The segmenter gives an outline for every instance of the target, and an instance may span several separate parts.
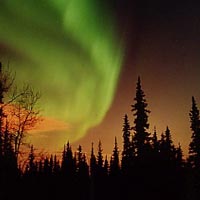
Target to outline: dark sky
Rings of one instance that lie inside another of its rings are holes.
[[[195,96],[197,103],[200,102],[200,35],[200,4],[187,1],[127,1],[121,1],[119,0],[114,9],[119,23],[119,31],[121,36],[126,42],[126,48],[125,59],[118,87],[113,104],[106,116],[102,124],[91,130],[89,134],[84,139],[78,142],[89,144],[91,140],[97,141],[96,133],[103,142],[105,151],[111,152],[114,144],[114,136],[116,135],[119,141],[121,149],[121,141],[123,117],[127,112],[132,126],[133,124],[133,117],[130,111],[135,93],[135,88],[137,77],[141,75],[142,84],[151,112],[149,117],[150,121],[150,131],[152,132],[155,125],[159,135],[169,126],[176,146],[180,142],[186,155],[190,139],[191,133],[189,127],[189,113],[191,106],[191,96]]]

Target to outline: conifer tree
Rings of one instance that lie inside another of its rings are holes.
[[[130,164],[132,158],[133,152],[131,147],[132,147],[131,134],[130,130],[131,130],[127,114],[126,113],[124,117],[123,130],[122,128],[123,134],[123,144],[122,159],[121,163],[122,167],[122,171],[126,171],[127,168]]]
[[[98,168],[101,169],[103,168],[103,157],[102,153],[103,151],[101,142],[99,139],[98,149],[97,162]]]
[[[65,144],[63,150],[62,154],[62,158],[61,169],[62,173],[66,173],[66,146]]]
[[[92,143],[91,151],[90,160],[90,173],[92,177],[95,175],[97,163],[96,162],[96,157],[94,153],[94,146],[93,145],[95,144]]]
[[[29,156],[29,167],[30,171],[33,171],[35,166],[34,164],[34,160],[35,158],[33,145],[31,145],[31,148]]]
[[[148,119],[148,115],[150,112],[147,108],[148,104],[146,102],[144,91],[142,90],[140,78],[139,76],[136,88],[136,97],[134,98],[135,102],[135,104],[131,105],[132,107],[132,111],[135,118],[134,123],[134,127],[133,127],[135,132],[134,137],[134,144],[136,149],[136,153],[138,157],[142,157],[146,152],[147,151],[147,147],[149,147],[150,137],[150,133],[147,132],[148,128],[149,128]]]
[[[119,152],[117,142],[116,136],[115,138],[115,143],[112,156],[111,158],[110,167],[110,174],[111,176],[115,176],[119,175],[120,168],[119,165]]]
[[[176,166],[179,168],[183,166],[183,153],[180,143],[179,143],[178,147],[176,149]]]
[[[48,177],[49,177],[50,173],[49,160],[47,156],[44,161],[44,166],[43,171],[45,176]]]
[[[37,170],[35,163],[35,157],[33,144],[32,146],[31,144],[29,156],[28,158],[29,162],[27,166],[27,173],[33,177],[33,175],[34,177]]]
[[[53,171],[55,175],[59,175],[58,174],[60,170],[60,168],[59,161],[57,159],[56,155],[54,155],[53,167]]]
[[[78,154],[77,162],[78,160],[77,167],[78,174],[82,176],[83,175],[85,175],[89,173],[88,167],[85,154],[82,152],[82,147],[80,144],[77,150],[78,150],[77,154]]]
[[[199,110],[196,104],[195,98],[193,96],[192,98],[192,108],[189,114],[190,118],[191,126],[190,126],[192,133],[191,140],[192,138],[192,140],[189,145],[189,159],[193,167],[198,168],[200,169],[200,125]]]
[[[79,178],[84,179],[84,180],[89,178],[89,167],[87,163],[85,154],[83,152],[82,154],[82,149],[80,145],[79,146],[79,150],[78,155],[79,153],[78,158],[78,165],[77,163],[78,169],[78,174]]]
[[[6,125],[5,130],[3,135],[4,135],[2,142],[3,140],[3,154],[4,158],[7,163],[7,165],[13,168],[17,168],[17,162],[13,147],[12,142],[12,136],[9,132],[8,127],[8,121],[6,121]]]
[[[65,175],[72,177],[75,175],[76,169],[76,161],[74,157],[73,158],[73,153],[69,142],[68,141],[67,145],[64,146],[63,156],[62,165],[62,170]]]
[[[91,148],[90,163],[90,172],[91,182],[90,191],[90,195],[91,199],[94,199],[95,194],[94,189],[95,191],[95,181],[97,169],[97,166],[96,157],[94,153],[94,144],[92,141]]]
[[[83,159],[82,161],[83,157],[82,148],[80,144],[77,150],[79,151],[77,152],[78,156],[77,161],[78,161],[77,166],[77,170],[79,174],[80,170],[80,169],[82,165]]]
[[[81,145],[79,145],[78,150],[78,163],[81,163],[82,159],[82,149]]]
[[[154,170],[158,170],[156,169],[159,168],[160,158],[160,141],[158,139],[157,134],[156,127],[154,127],[154,131],[153,133],[151,147],[152,145],[152,151],[148,153],[153,153],[151,154],[151,158],[152,160],[151,165],[154,166]],[[163,139],[164,137],[164,133],[162,137]]]
[[[175,161],[176,152],[175,149],[172,139],[170,130],[167,125],[167,127],[165,133],[161,135],[160,147],[160,151],[162,159],[169,163],[172,161]]]
[[[105,175],[108,175],[109,173],[109,166],[108,162],[107,155],[105,156],[104,167]]]
[[[49,167],[49,169],[51,176],[53,172],[53,155],[50,156]]]
[[[41,159],[40,158],[39,164],[38,171],[39,169],[39,174],[42,175],[43,173],[43,163]]]
[[[154,131],[152,139],[152,145],[154,153],[158,153],[159,151],[159,142],[157,136],[156,127],[154,127]]]

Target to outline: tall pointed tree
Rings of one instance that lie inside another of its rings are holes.
[[[92,143],[91,151],[90,160],[90,173],[92,177],[93,177],[96,171],[96,164],[97,166],[96,161],[96,157],[94,153],[94,146],[93,145],[95,144]]]
[[[55,175],[58,175],[58,173],[60,170],[59,159],[58,161],[56,155],[54,155],[53,167],[53,171]]]
[[[95,181],[97,168],[96,157],[94,153],[94,143],[92,142],[91,150],[90,161],[90,174],[91,180],[90,193],[91,199],[94,199],[95,194],[94,189],[95,191]]]
[[[40,158],[38,170],[40,175],[44,174],[43,173],[43,163],[41,159]]]
[[[128,166],[130,165],[130,162],[132,158],[133,153],[132,150],[131,145],[132,147],[131,140],[131,134],[130,130],[131,130],[129,121],[128,116],[126,113],[124,117],[123,130],[122,128],[123,134],[123,143],[122,160],[121,164],[122,166],[122,171],[126,171]]]
[[[137,156],[140,157],[144,155],[147,149],[145,148],[149,146],[150,137],[150,133],[147,131],[149,127],[148,119],[148,115],[150,112],[147,108],[148,105],[146,101],[144,91],[142,90],[140,77],[138,77],[138,79],[136,89],[136,97],[134,98],[135,102],[132,106],[132,111],[135,118],[134,123],[134,127],[133,127],[135,132],[134,137],[134,142]]]
[[[190,126],[192,133],[191,140],[192,138],[192,140],[189,145],[189,159],[193,167],[200,168],[200,123],[199,110],[198,108],[194,97],[192,97],[192,108],[189,114],[190,118],[191,126]]]
[[[172,139],[171,133],[169,128],[167,125],[166,130],[161,136],[160,147],[160,151],[162,159],[163,160],[167,162],[169,165],[169,162],[174,161],[175,161],[176,154],[176,150],[174,145]]]
[[[108,173],[109,171],[109,166],[108,162],[107,155],[105,157],[104,166],[104,170],[106,175],[110,174]]]
[[[152,139],[152,143],[153,151],[154,153],[158,153],[159,151],[159,140],[158,142],[156,127],[154,127],[154,131]]]
[[[78,153],[78,159],[77,157],[78,161],[78,165],[81,163],[82,159],[82,154],[83,156],[82,150],[82,146],[80,144],[78,148],[77,151],[78,149],[77,155]]]
[[[151,147],[152,145],[152,158],[151,156],[152,161],[152,165],[154,165],[154,167],[155,171],[158,166],[158,164],[160,160],[160,145],[157,135],[156,127],[154,127],[154,131],[153,133]],[[163,137],[164,139],[164,134]]]
[[[110,174],[111,176],[115,176],[119,175],[120,168],[119,165],[119,152],[117,142],[116,136],[115,138],[115,142],[113,152],[111,159],[110,166]]]
[[[46,178],[49,177],[50,173],[50,171],[49,160],[47,156],[44,161],[44,166],[43,171],[44,169],[44,174]]]
[[[183,166],[183,153],[180,143],[179,143],[177,148],[176,149],[176,166],[179,168]]]
[[[32,176],[35,175],[36,170],[35,159],[34,149],[33,145],[31,145],[30,150],[29,157],[28,158],[29,162],[27,168],[28,166],[28,174]]]
[[[89,176],[89,167],[88,167],[85,154],[82,152],[82,148],[81,145],[79,145],[77,155],[78,153],[78,158],[77,169],[77,173],[79,178],[88,178]]]
[[[67,145],[64,146],[64,148],[62,156],[62,167],[61,165],[62,173],[63,173],[68,176],[71,177],[75,175],[76,169],[76,161],[74,157],[73,156],[72,148],[71,147],[69,142],[68,141]]]
[[[50,173],[52,176],[53,170],[53,155],[51,154],[49,162],[49,167]]]
[[[98,149],[97,162],[98,167],[100,170],[103,166],[103,157],[102,153],[103,151],[101,142],[99,139]]]

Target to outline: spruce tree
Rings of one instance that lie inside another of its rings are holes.
[[[65,144],[62,152],[62,156],[61,169],[62,173],[65,174],[66,172],[66,146]]]
[[[123,143],[122,160],[122,169],[123,171],[126,170],[126,169],[130,162],[132,152],[131,154],[131,143],[130,138],[131,134],[130,130],[131,130],[128,118],[128,116],[126,113],[124,117],[123,130],[122,128],[123,134]]]
[[[115,142],[113,152],[111,159],[110,166],[110,174],[111,176],[115,176],[119,175],[120,168],[119,167],[119,152],[117,142],[116,136],[115,138]]]
[[[6,123],[3,140],[3,156],[6,163],[5,163],[7,166],[8,167],[16,170],[17,168],[17,161],[16,156],[14,152],[12,141],[13,141],[12,135],[9,133],[8,126],[8,122],[6,119]]]
[[[77,154],[75,154],[75,156],[78,155],[77,162],[77,170],[78,174],[79,174],[82,163],[82,155],[83,155],[82,151],[82,147],[80,144],[77,149]]]
[[[43,174],[43,163],[41,159],[40,158],[39,164],[39,168],[38,168],[40,176]]]
[[[153,164],[155,171],[159,166],[159,164],[158,164],[160,160],[160,145],[157,135],[156,127],[154,127],[154,132],[152,138],[152,166]]]
[[[190,126],[192,133],[191,140],[192,138],[192,140],[189,145],[189,159],[193,167],[198,168],[200,169],[200,125],[199,110],[196,104],[195,98],[193,96],[192,98],[192,108],[189,114],[190,118],[191,126]]]
[[[35,164],[34,160],[35,158],[33,145],[31,145],[31,147],[29,155],[29,172],[30,174],[34,173],[35,169]]]
[[[103,151],[101,142],[99,139],[98,149],[97,162],[98,168],[101,170],[103,167],[103,157],[102,153]]]
[[[135,117],[134,122],[134,127],[133,127],[135,132],[134,137],[134,144],[136,149],[136,153],[138,157],[140,157],[144,156],[149,146],[150,138],[150,133],[147,131],[149,127],[148,120],[148,115],[150,112],[147,108],[148,105],[146,101],[144,91],[142,90],[140,78],[139,76],[138,79],[136,89],[136,97],[134,98],[135,102],[135,104],[131,105],[132,107],[133,116]]]
[[[56,155],[54,155],[53,166],[53,171],[55,175],[59,175],[58,174],[60,170],[59,159],[58,161]]]
[[[94,193],[95,187],[95,181],[97,168],[96,157],[94,153],[94,145],[92,141],[91,151],[90,160],[90,172],[91,182],[90,193],[91,199],[94,199],[94,197],[95,191]]]
[[[88,167],[85,154],[82,152],[82,148],[81,145],[79,145],[78,150],[78,156],[77,171],[78,176],[80,179],[84,179],[89,177],[89,167]]]
[[[161,135],[160,146],[160,150],[161,156],[163,161],[167,162],[167,164],[169,164],[175,161],[176,155],[176,150],[173,143],[171,134],[170,130],[167,125],[166,131]]]
[[[108,175],[109,173],[109,166],[107,156],[106,154],[104,164],[104,169],[105,175]]]
[[[96,162],[96,157],[94,153],[94,146],[93,145],[95,144],[92,143],[91,151],[90,160],[90,173],[92,178],[95,174],[96,172],[97,163]]]
[[[43,171],[44,169],[44,174],[46,178],[49,177],[50,173],[49,160],[47,156],[44,161],[44,166]]]
[[[73,156],[72,148],[71,147],[69,142],[68,141],[67,145],[64,145],[64,149],[62,155],[62,167],[61,165],[62,172],[63,174],[69,176],[69,177],[73,177],[75,175],[76,169],[76,161],[74,157]]]
[[[178,147],[176,149],[176,165],[179,169],[180,168],[183,166],[183,153],[180,143],[179,143]]]
[[[52,176],[53,172],[53,166],[54,168],[53,163],[54,165],[53,160],[53,155],[50,156],[49,167],[50,173]]]
[[[159,150],[159,142],[157,136],[156,127],[154,127],[154,131],[152,139],[152,145],[154,154],[158,154]]]

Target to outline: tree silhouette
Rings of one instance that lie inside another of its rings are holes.
[[[78,191],[77,195],[77,199],[80,199],[87,200],[89,196],[89,167],[87,163],[85,154],[82,152],[82,148],[81,145],[79,145],[77,155],[78,153],[77,164],[77,179],[76,186]]]
[[[97,168],[96,157],[94,153],[94,145],[92,142],[91,148],[90,163],[90,175],[91,179],[90,190],[90,199],[93,200],[95,197],[95,181]]]
[[[110,175],[113,176],[118,176],[120,174],[119,159],[119,152],[117,142],[116,136],[115,138],[115,142],[113,152],[110,163]]]
[[[51,174],[50,162],[48,157],[46,157],[44,161],[44,163],[43,172],[45,177],[48,178]]]
[[[0,145],[2,137],[1,139],[3,129],[5,129],[7,125],[8,132],[12,135],[14,151],[16,155],[18,161],[18,156],[20,152],[20,147],[24,142],[24,138],[28,130],[32,129],[37,123],[40,119],[39,114],[40,112],[37,106],[37,104],[40,98],[40,92],[35,92],[33,88],[29,85],[25,85],[20,89],[16,87],[15,80],[15,75],[8,69],[3,68],[2,64],[0,62],[0,130],[1,128],[0,135]]]
[[[138,79],[136,89],[136,97],[134,98],[135,102],[135,104],[131,105],[132,107],[132,111],[135,118],[134,123],[134,132],[135,130],[134,138],[133,138],[137,156],[140,157],[144,156],[146,153],[147,149],[149,145],[150,139],[150,133],[147,132],[148,127],[149,129],[148,118],[148,113],[150,113],[150,112],[147,108],[148,104],[146,102],[145,95],[142,89],[141,84],[140,77],[138,77]]]
[[[190,127],[192,132],[192,137],[191,135],[192,140],[189,145],[189,159],[193,167],[198,168],[200,169],[200,135],[200,125],[199,110],[196,104],[195,98],[193,96],[192,98],[192,108],[189,115],[190,115],[190,119],[191,125]]]
[[[152,139],[152,146],[154,153],[154,154],[158,154],[159,152],[159,143],[156,130],[156,127],[154,127],[154,131]]]
[[[123,173],[127,173],[128,169],[129,165],[130,166],[133,159],[134,153],[134,149],[132,148],[134,144],[132,141],[131,134],[130,130],[131,130],[129,122],[128,117],[126,114],[124,117],[123,130],[122,128],[123,134],[123,145],[122,158],[121,165],[122,171]]]
[[[168,125],[165,132],[165,133],[161,135],[160,147],[160,151],[162,159],[166,162],[169,163],[172,161],[174,162],[175,160],[175,148],[171,137],[171,133],[168,127]]]
[[[31,146],[29,156],[28,171],[29,174],[34,174],[35,171],[36,173],[36,166],[34,160],[35,160],[34,149],[32,144]]]
[[[176,151],[176,167],[181,168],[182,168],[184,163],[183,158],[183,152],[180,144],[179,142],[178,146],[175,151]]]
[[[60,171],[60,169],[59,160],[57,160],[57,156],[55,155],[54,154],[53,167],[53,172],[56,176]]]
[[[101,140],[99,140],[96,157],[94,151],[94,147],[92,142],[90,159],[88,166],[86,154],[83,152],[81,144],[74,154],[70,143],[65,144],[61,157],[56,155],[43,155],[39,157],[34,150],[33,145],[31,145],[27,157],[27,164],[25,169],[17,165],[16,148],[15,144],[16,138],[16,132],[9,128],[13,122],[4,108],[4,96],[7,90],[3,89],[3,83],[6,82],[6,75],[2,79],[1,64],[0,66],[0,165],[0,199],[4,200],[17,199],[19,198],[23,200],[28,199],[32,200],[39,199],[52,199],[97,200],[108,199],[121,200],[123,199],[128,200],[137,199],[144,200],[148,199],[159,200],[180,200],[198,200],[200,196],[200,125],[199,112],[194,97],[192,97],[192,108],[190,112],[190,116],[192,135],[192,140],[189,146],[189,163],[185,162],[180,144],[176,147],[174,144],[170,130],[168,126],[159,139],[155,128],[151,137],[148,131],[149,126],[148,121],[148,116],[149,112],[143,90],[142,90],[140,78],[138,80],[136,90],[135,104],[132,107],[134,118],[134,128],[130,127],[128,116],[124,116],[123,121],[122,136],[123,142],[121,164],[119,158],[119,149],[116,137],[113,150],[111,154],[110,165],[106,155],[104,160]],[[20,93],[19,99],[24,97]],[[8,112],[12,113],[12,109]],[[14,98],[13,102],[16,102]]]
[[[109,173],[109,167],[107,155],[105,156],[104,167],[105,175],[107,176]]]
[[[97,165],[100,171],[102,170],[103,166],[103,157],[102,153],[103,151],[101,142],[99,139],[98,148],[97,163]]]
[[[13,102],[13,106],[11,106],[10,111],[11,115],[7,114],[7,118],[8,117],[10,122],[10,126],[9,128],[14,134],[14,139],[15,143],[14,148],[17,158],[20,152],[20,148],[22,144],[24,141],[25,134],[35,126],[41,119],[40,115],[39,117],[40,112],[37,106],[38,102],[40,98],[40,94],[39,92],[35,92],[33,88],[28,85],[26,85],[19,91],[18,92],[19,96]],[[17,95],[18,94],[14,95],[17,96]]]
[[[78,150],[78,161],[77,165],[78,171],[78,175],[83,178],[88,178],[89,176],[89,166],[87,164],[86,157],[84,153],[83,154],[81,145],[79,145]]]
[[[90,173],[92,177],[95,175],[97,166],[96,159],[96,157],[94,153],[94,146],[93,145],[95,144],[92,143],[91,151],[90,160]]]
[[[73,177],[74,177],[76,170],[76,161],[74,157],[73,158],[73,154],[69,141],[64,147],[63,153],[62,164],[61,168],[63,175],[65,175],[72,178]]]

